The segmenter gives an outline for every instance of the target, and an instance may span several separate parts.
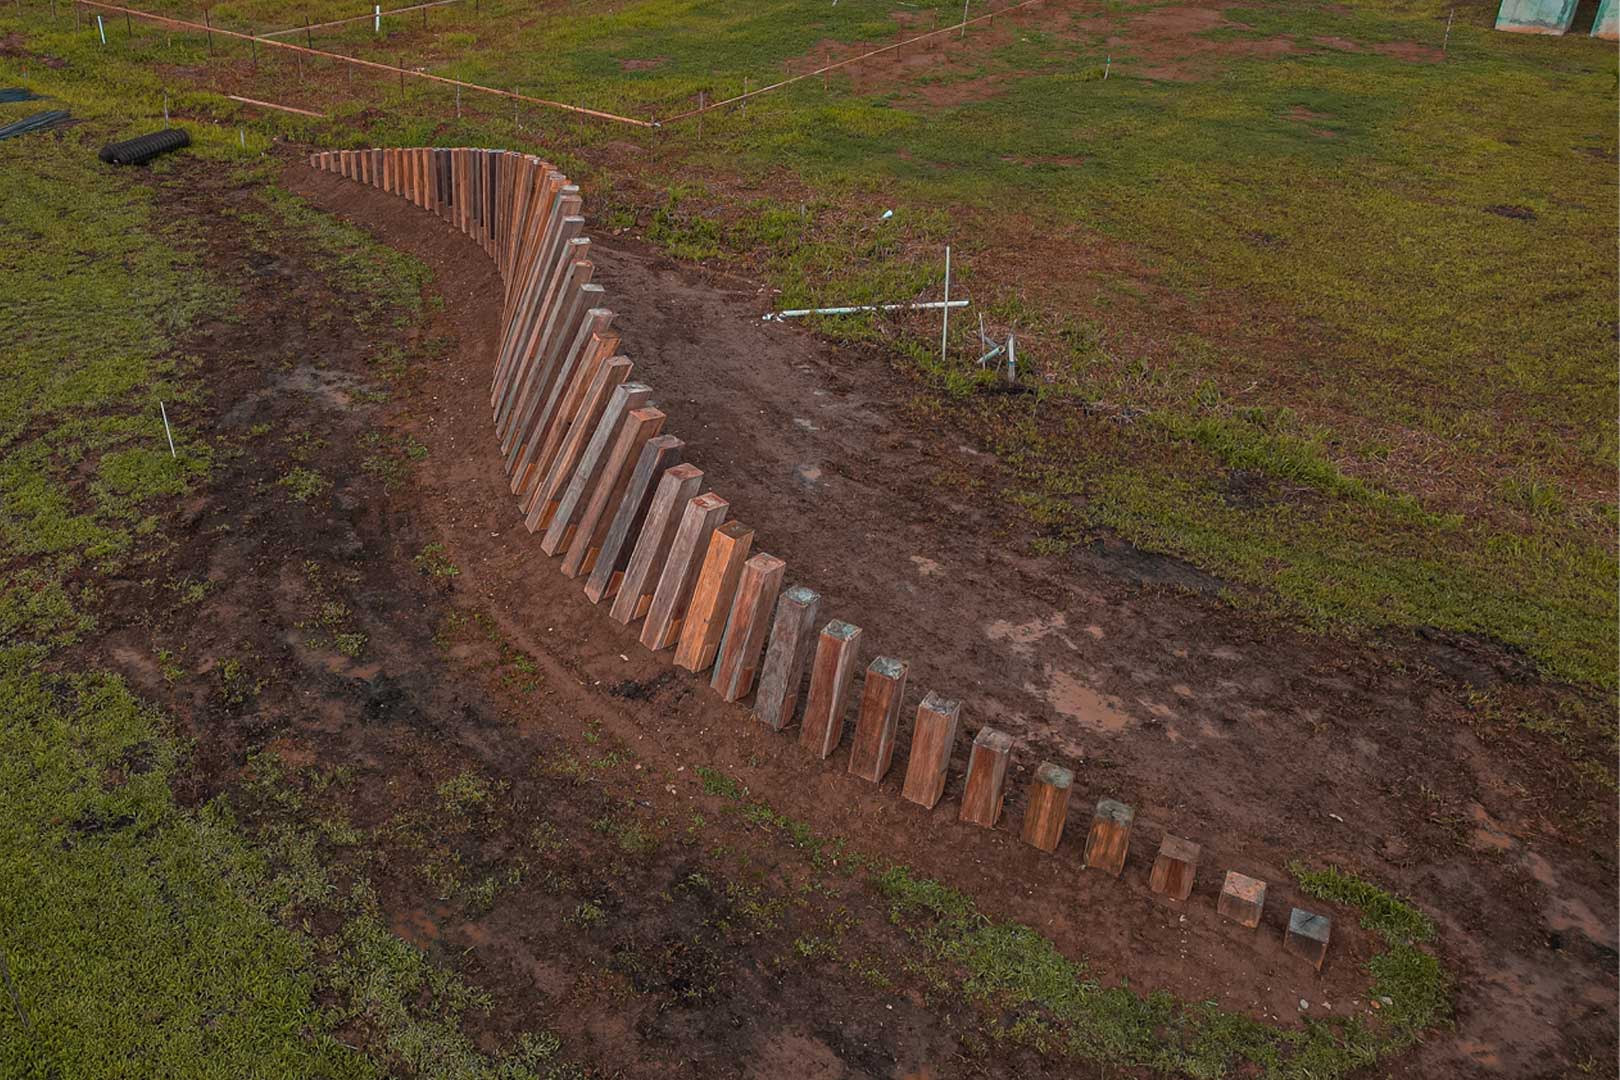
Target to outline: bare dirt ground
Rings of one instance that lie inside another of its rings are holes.
[[[1356,969],[1373,945],[1346,917],[1336,921],[1333,956],[1320,982],[1282,954],[1276,942],[1292,896],[1282,867],[1291,859],[1339,863],[1412,896],[1442,925],[1440,953],[1459,979],[1456,1032],[1439,1034],[1396,1069],[1412,1076],[1561,1075],[1568,1062],[1613,1060],[1616,995],[1612,810],[1574,806],[1522,737],[1482,726],[1464,707],[1469,685],[1522,677],[1512,660],[1462,640],[1349,643],[1304,635],[1232,609],[1212,596],[1220,584],[1188,568],[1105,543],[1074,558],[1029,559],[1022,529],[994,508],[1000,464],[941,427],[915,389],[873,354],[832,349],[796,329],[760,324],[757,287],[671,264],[636,243],[598,236],[593,250],[629,355],[712,485],[798,580],[823,592],[823,613],[864,627],[867,657],[890,653],[911,663],[908,709],[931,687],[964,698],[968,733],[989,722],[1018,739],[1013,791],[1002,825],[990,834],[953,821],[964,755],[959,752],[942,807],[929,816],[897,798],[903,758],[879,791],[844,775],[841,752],[823,766],[646,651],[567,582],[524,531],[495,459],[486,398],[499,283],[474,245],[390,196],[291,166],[288,186],[427,262],[436,272],[455,349],[396,421],[434,448],[410,488],[410,518],[463,569],[457,595],[488,610],[507,641],[540,659],[548,694],[521,738],[591,722],[660,763],[723,766],[781,809],[876,854],[890,854],[971,894],[983,910],[1041,927],[1067,954],[1092,956],[1109,978],[1288,1019],[1302,998],[1365,1010],[1365,976]],[[1046,757],[1077,766],[1077,816],[1101,795],[1120,797],[1139,808],[1135,855],[1122,883],[1081,873],[1077,829],[1054,857],[1040,857],[1016,840],[1024,778]],[[1184,908],[1159,902],[1146,890],[1147,855],[1167,831],[1205,845],[1196,897]],[[1211,897],[1227,867],[1276,881],[1261,933],[1249,936],[1215,920]],[[491,761],[514,760],[508,732],[442,718],[439,731]],[[660,797],[696,798],[689,769]]]

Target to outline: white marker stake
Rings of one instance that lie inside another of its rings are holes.
[[[1010,329],[1007,343],[1008,357],[1008,379],[1009,383],[1016,383],[1016,358],[1015,337]]]
[[[380,20],[381,10],[380,5],[374,5],[374,33],[380,33]]]
[[[946,358],[950,297],[950,249],[948,245],[945,250],[945,265],[944,304],[942,311],[941,359],[943,364]]]
[[[96,17],[99,35],[101,44],[105,46],[107,42],[102,17],[99,13]]]
[[[172,432],[166,414],[166,409],[160,399],[160,407],[170,450],[172,459],[177,457],[172,437]]]

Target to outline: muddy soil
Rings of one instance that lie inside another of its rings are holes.
[[[1031,558],[1028,530],[997,503],[1002,466],[935,417],[924,394],[875,354],[832,348],[794,327],[760,323],[758,285],[676,265],[636,242],[597,235],[592,249],[629,357],[733,516],[757,528],[755,547],[786,559],[790,577],[823,593],[823,613],[864,627],[864,659],[888,653],[911,663],[906,716],[929,688],[963,698],[967,734],[989,723],[1017,738],[1011,794],[1001,826],[988,832],[954,822],[966,740],[960,744],[944,802],[930,815],[897,798],[904,753],[879,789],[844,775],[844,751],[822,764],[646,650],[564,579],[524,530],[499,468],[486,402],[499,283],[483,253],[435,220],[389,196],[292,165],[286,184],[434,268],[456,344],[395,419],[433,449],[410,485],[411,519],[462,568],[457,594],[488,609],[506,639],[539,659],[555,704],[534,726],[596,723],[653,761],[723,766],[783,811],[967,891],[984,910],[1037,925],[1068,954],[1092,957],[1105,977],[1289,1020],[1303,998],[1352,1012],[1366,1009],[1363,961],[1375,945],[1339,911],[1331,962],[1319,978],[1282,955],[1277,938],[1294,895],[1283,867],[1291,860],[1345,865],[1413,897],[1441,924],[1440,954],[1459,979],[1456,1032],[1439,1034],[1393,1070],[1411,1076],[1560,1075],[1569,1063],[1613,1061],[1616,988],[1611,805],[1582,829],[1554,771],[1523,740],[1479,728],[1464,705],[1471,684],[1521,677],[1510,659],[1470,641],[1351,643],[1309,636],[1223,604],[1198,572],[1111,544],[1062,558]],[[1026,777],[1043,758],[1076,767],[1075,818],[1102,795],[1137,806],[1137,838],[1123,882],[1080,871],[1081,832],[1072,828],[1055,857],[1039,856],[1016,839]],[[1204,845],[1196,895],[1186,906],[1160,901],[1145,888],[1150,855],[1166,832]],[[1212,896],[1228,867],[1274,882],[1260,933],[1244,934],[1215,919]],[[479,740],[484,753],[506,756],[499,731]],[[673,785],[679,797],[697,797],[690,769]]]

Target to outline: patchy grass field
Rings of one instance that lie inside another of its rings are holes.
[[[955,1046],[977,1069],[1029,1075],[1087,1064],[1202,1075],[1340,1076],[1405,1049],[1450,1016],[1453,990],[1428,914],[1340,869],[1293,866],[1298,891],[1361,921],[1373,944],[1355,992],[1389,1002],[1383,1015],[1286,1026],[1102,980],[1030,926],[981,913],[967,896],[904,866],[850,852],[714,771],[701,772],[702,812],[681,817],[660,794],[681,777],[597,729],[557,687],[576,672],[513,647],[473,603],[450,604],[462,569],[392,503],[435,448],[389,426],[383,409],[418,390],[413,373],[447,351],[426,269],[276,187],[261,157],[275,140],[547,146],[588,191],[600,226],[638,231],[676,257],[744,269],[770,283],[781,306],[935,296],[943,245],[995,337],[1016,329],[1025,366],[1014,394],[977,367],[978,320],[959,319],[945,359],[925,321],[819,323],[838,340],[882,343],[915,387],[915,410],[960,424],[1011,468],[1005,499],[1033,525],[1030,555],[1058,561],[1105,535],[1184,559],[1224,579],[1230,604],[1361,640],[1437,628],[1521,658],[1546,707],[1494,690],[1471,703],[1569,756],[1582,783],[1612,791],[1616,654],[1615,85],[1611,46],[1491,34],[1486,4],[1464,4],[1442,55],[1446,3],[1041,4],[954,37],[650,132],[484,101],[287,59],[108,20],[109,45],[32,0],[0,11],[0,80],[58,93],[88,124],[83,133],[0,143],[0,849],[1,1071],[43,1074],[560,1076],[691,1064],[670,1046],[757,1050],[786,1013],[755,1010],[768,991],[836,1016],[898,1002],[922,1044]],[[599,7],[497,3],[321,34],[316,43],[563,100],[658,118],[958,17],[955,3],[727,4],[646,0]],[[95,166],[94,142],[150,127],[166,106],[191,129],[217,185],[186,197],[165,160],[148,181]],[[278,26],[285,6],[261,0],[214,5],[216,26]],[[329,110],[330,121],[246,116],[225,91]],[[543,704],[585,735],[519,733]],[[343,0],[316,0],[299,17],[351,15]],[[160,400],[174,423],[175,457],[161,438]]]
[[[6,14],[40,53],[78,61],[35,78],[70,84],[87,64],[128,75],[154,110],[166,90],[188,115],[226,117],[238,110],[203,87],[285,99],[333,112],[332,125],[278,116],[245,122],[258,139],[277,129],[340,143],[543,144],[584,181],[604,224],[636,225],[681,258],[733,260],[763,273],[784,305],[885,300],[937,291],[945,242],[955,245],[958,280],[997,337],[1017,329],[1031,396],[984,394],[975,317],[960,319],[950,358],[938,361],[925,325],[840,323],[827,332],[898,343],[939,405],[975,428],[1018,471],[1012,497],[1044,532],[1038,551],[1053,555],[1105,532],[1188,560],[1232,582],[1231,599],[1335,633],[1436,626],[1523,653],[1547,679],[1615,688],[1615,208],[1612,50],[1600,42],[1494,34],[1487,3],[1463,5],[1447,40],[1448,3],[1044,4],[757,98],[747,105],[646,132],[423,86],[342,71],[220,43],[207,81],[186,76],[204,57],[197,41],[144,30],[101,49],[84,29]],[[319,45],[650,119],[959,18],[951,2],[726,5],[650,0],[610,8],[482,6],[321,32]],[[259,29],[284,18],[275,4],[237,1],[213,8],[216,25]],[[308,7],[312,21],[352,13],[329,0]]]

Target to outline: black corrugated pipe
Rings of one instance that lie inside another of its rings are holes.
[[[123,165],[140,165],[161,154],[188,146],[191,142],[188,134],[184,129],[170,128],[128,140],[108,144],[101,149],[99,156],[104,163]]]

